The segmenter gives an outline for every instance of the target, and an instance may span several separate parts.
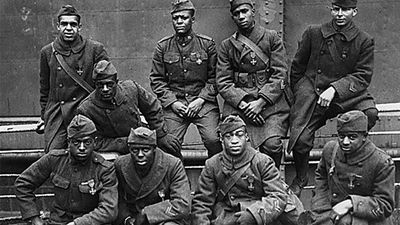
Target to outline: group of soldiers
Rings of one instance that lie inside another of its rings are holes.
[[[22,218],[35,225],[52,224],[82,225],[87,224],[121,224],[125,225],[168,224],[213,224],[218,225],[249,224],[393,224],[391,217],[394,207],[394,163],[386,153],[375,146],[368,138],[368,131],[375,125],[378,113],[373,98],[367,90],[373,73],[374,42],[372,37],[358,28],[352,20],[358,13],[357,0],[331,0],[332,20],[324,24],[309,26],[303,34],[289,71],[284,45],[277,32],[262,27],[255,22],[255,6],[252,0],[230,0],[231,17],[237,26],[237,31],[222,42],[217,52],[213,38],[193,32],[192,26],[195,21],[195,8],[191,0],[176,0],[173,4],[171,14],[175,34],[162,39],[156,44],[149,79],[154,95],[132,80],[118,81],[117,72],[102,44],[80,36],[81,17],[73,5],[62,6],[57,15],[58,37],[41,50],[40,67],[40,102],[46,154],[22,173],[15,182],[16,194],[21,210]],[[310,211],[305,211],[298,197],[308,181],[308,163],[316,132],[327,120],[337,116],[338,140],[326,143],[316,171],[316,185]],[[181,147],[188,125],[195,124],[209,155],[199,178],[197,189],[191,194],[189,182],[182,161]],[[35,202],[35,190],[47,180],[53,183],[55,196],[50,215],[43,216]],[[282,178],[279,169],[284,148],[282,140],[289,132],[288,152],[293,153],[297,175],[289,186]],[[113,162],[106,161],[98,152],[117,152],[121,155]],[[222,111],[218,107],[216,95],[221,95],[224,100]]]

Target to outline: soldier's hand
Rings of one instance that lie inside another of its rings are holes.
[[[352,201],[349,199],[347,199],[343,201],[338,203],[332,208],[333,212],[339,216],[339,218],[338,219],[342,217],[350,211],[353,207]]]
[[[330,87],[323,92],[322,92],[318,99],[317,104],[318,104],[323,107],[329,107],[330,104],[333,99],[336,92],[336,90],[332,87]]]
[[[35,216],[31,218],[31,224],[34,225],[45,225],[45,223],[39,216]]]
[[[249,211],[245,210],[246,211],[241,211],[234,214],[235,217],[238,217],[236,223],[240,225],[253,225],[257,224],[255,219],[251,213]]]
[[[174,113],[178,115],[179,117],[183,117],[186,116],[187,106],[182,103],[183,102],[177,101],[173,103],[172,103],[171,107]]]
[[[124,224],[125,225],[134,225],[135,223],[135,219],[129,216],[129,217],[125,219]]]
[[[149,222],[145,214],[144,215],[142,210],[141,212],[137,214],[134,224],[135,225],[149,225]]]
[[[165,151],[179,158],[182,158],[181,153],[181,144],[178,138],[173,135],[169,134],[166,135],[162,137],[158,138],[157,139],[157,143],[158,147],[159,147]]]
[[[196,117],[203,106],[205,101],[205,100],[201,98],[198,98],[196,99],[190,103],[187,107],[186,115],[191,118],[192,118]]]
[[[255,119],[256,118],[258,114],[260,114],[263,108],[267,103],[267,101],[262,98],[259,98],[259,99],[249,102],[247,106],[244,110],[244,112],[245,116],[251,119]]]
[[[75,225],[75,223],[74,222],[70,222],[65,225]]]
[[[35,129],[36,133],[41,134],[45,133],[44,132],[44,122],[41,118],[40,120],[37,124],[36,131]]]
[[[265,120],[259,113],[253,120],[252,118],[253,123],[257,124],[256,125],[260,126],[264,124],[265,124]]]

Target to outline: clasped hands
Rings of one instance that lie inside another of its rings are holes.
[[[175,101],[171,106],[172,109],[174,113],[175,113],[180,117],[184,118],[185,117],[193,118],[197,117],[199,112],[203,106],[205,101],[205,100],[201,98],[198,98],[186,105],[179,101]]]
[[[260,98],[254,101],[246,102],[242,100],[239,104],[239,110],[240,108],[243,112],[246,118],[250,120],[257,125],[261,126],[262,125],[266,122],[265,121],[261,114],[260,114],[267,103],[267,101],[262,98]]]

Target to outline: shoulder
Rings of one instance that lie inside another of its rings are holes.
[[[93,92],[90,94],[82,100],[83,101],[79,104],[78,109],[79,110],[84,110],[93,105],[94,105],[93,103],[93,99],[95,95],[95,92]]]
[[[129,164],[128,163],[132,158],[130,154],[125,154],[127,155],[124,155],[117,157],[115,161],[114,160],[114,164],[117,169],[120,168],[121,168],[122,164],[123,165]]]
[[[58,157],[62,157],[69,154],[67,153],[70,152],[66,149],[58,149],[56,150],[51,150],[48,154],[49,156]]]
[[[337,144],[338,146],[338,142],[333,140],[328,142],[324,145],[322,152],[322,157],[326,159],[326,158],[330,158],[334,149]]]
[[[205,161],[205,167],[210,168],[210,167],[214,167],[220,164],[220,160],[221,161],[223,156],[222,155],[223,153],[221,152],[219,153],[214,155],[210,158]]]
[[[370,148],[375,148],[374,153],[374,157],[373,161],[374,161],[381,165],[390,166],[394,166],[394,163],[390,155],[385,151],[377,147],[371,142],[369,145],[372,147]]]
[[[123,80],[125,81],[120,81],[118,84],[120,87],[124,89],[129,88],[136,88],[138,84],[134,81],[130,80]]]
[[[156,148],[156,154],[160,154],[161,158],[160,156],[161,161],[167,165],[173,166],[177,166],[182,163],[180,159],[176,157],[171,155],[171,154],[166,153],[160,149],[158,148]]]
[[[173,35],[170,35],[166,36],[161,39],[156,43],[160,44],[164,43],[169,40],[170,40],[175,36]]]
[[[94,163],[100,166],[107,168],[111,168],[113,167],[113,163],[106,160],[99,154],[95,152],[93,152],[93,156],[92,159]]]
[[[89,39],[87,37],[86,41],[86,45],[95,47],[96,48],[103,47],[105,46],[101,43],[95,40]]]
[[[206,35],[202,34],[200,34],[196,33],[195,35],[201,40],[208,42],[213,42],[214,44],[214,40],[210,37]]]

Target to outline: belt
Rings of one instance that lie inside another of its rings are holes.
[[[250,73],[236,72],[234,72],[234,80],[237,87],[248,87],[246,88],[260,87],[264,85],[268,80],[270,76],[269,69],[265,70],[262,70]]]

